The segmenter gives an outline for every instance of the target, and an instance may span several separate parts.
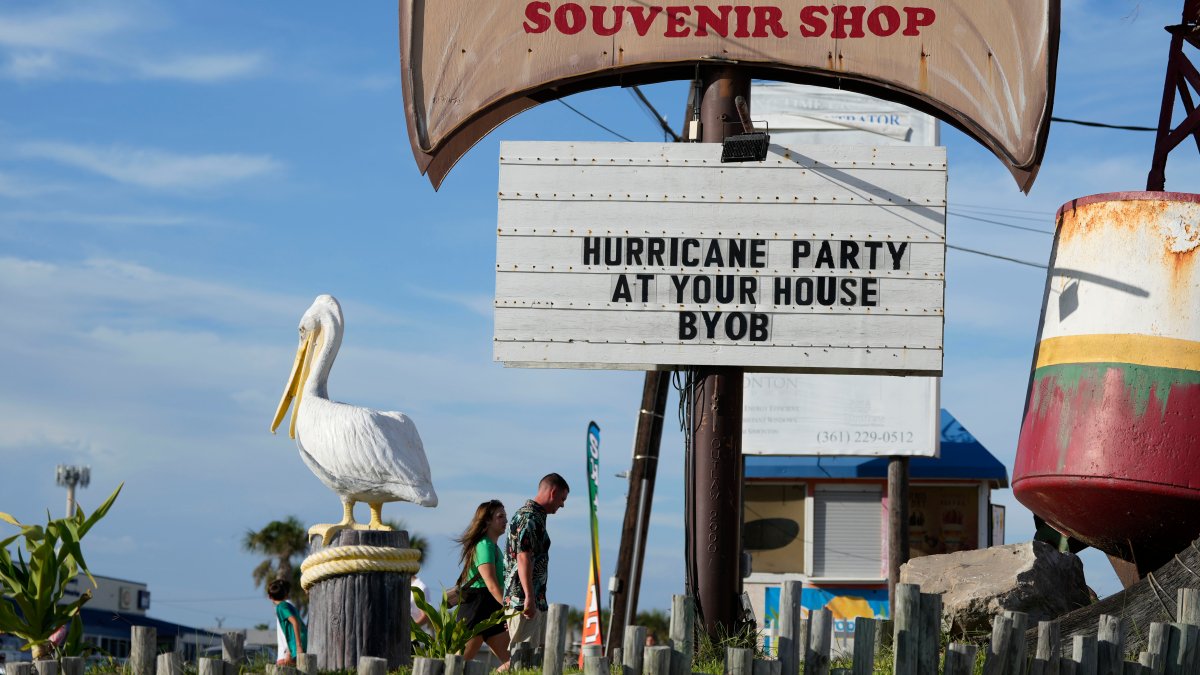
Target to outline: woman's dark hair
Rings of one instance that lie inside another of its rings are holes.
[[[490,500],[479,504],[470,523],[462,535],[453,541],[461,545],[461,557],[462,571],[458,580],[459,585],[467,581],[466,576],[472,562],[476,546],[486,535],[489,523],[498,511],[504,509],[503,503],[498,500]]]

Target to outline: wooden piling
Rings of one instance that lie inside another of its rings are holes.
[[[412,675],[442,675],[445,665],[444,660],[425,657],[416,657],[414,660]]]
[[[800,630],[802,581],[786,580],[782,582],[777,627],[777,658],[780,664],[781,675],[798,675],[801,655],[798,638]]]
[[[297,656],[297,670],[306,675],[317,675],[319,658],[317,654],[306,652]]]
[[[622,650],[624,671],[624,675],[642,675],[643,670],[644,648],[647,629],[643,626],[626,626]]]
[[[1100,616],[1098,620],[1097,651],[1097,669],[1098,675],[1122,675],[1123,668],[1124,638],[1121,619],[1116,616],[1104,614]]]
[[[387,675],[388,665],[387,659],[381,657],[365,656],[359,656],[357,664],[357,675]]]
[[[1060,628],[1057,621],[1040,621],[1038,625],[1038,638],[1034,658],[1029,671],[1030,675],[1058,675],[1061,650]]]
[[[670,646],[649,646],[644,649],[643,661],[644,673],[647,675],[670,675],[672,650]]]
[[[944,675],[972,675],[974,671],[974,666],[977,650],[974,645],[955,643],[951,643],[946,650],[944,664]]]
[[[811,632],[804,660],[804,675],[829,675],[831,664],[831,656],[833,625],[832,613],[827,609],[810,611]]]
[[[40,660],[34,662],[34,667],[38,675],[59,675],[59,666],[57,661],[53,660]]]
[[[585,656],[584,660],[583,675],[609,675],[608,660],[602,656]]]
[[[183,669],[181,660],[179,655],[176,651],[157,655],[156,662],[156,671],[157,675],[183,675]]]
[[[465,671],[465,660],[462,654],[450,654],[443,659],[444,667],[443,671],[444,675],[464,675]]]
[[[1194,588],[1180,588],[1177,592],[1177,600],[1178,606],[1177,617],[1177,621],[1181,623],[1200,626],[1200,589]]]
[[[7,675],[36,675],[34,664],[31,662],[11,662],[6,664],[6,671]]]
[[[614,647],[612,650],[612,660],[610,666],[610,673],[613,675],[623,675],[624,671],[624,665],[623,657],[624,651],[623,647]]]
[[[319,669],[324,670],[347,670],[358,667],[360,655],[386,659],[388,671],[411,665],[409,574],[400,572],[371,572],[363,571],[335,576],[318,581],[308,589],[310,623],[308,627],[308,641],[312,651],[319,655]],[[409,537],[406,531],[344,530],[332,534],[330,542],[322,542],[316,537],[310,545],[310,555],[345,546],[367,546],[406,550],[409,546]]]
[[[153,675],[155,667],[157,632],[155,627],[131,626],[131,649],[128,664],[131,670],[131,675]]]
[[[1012,634],[1009,641],[1006,674],[1011,675],[1023,675],[1027,664],[1028,656],[1028,646],[1024,636],[1029,626],[1029,615],[1023,612],[1011,611],[1005,611],[1004,615],[1012,620],[1011,630]]]
[[[730,647],[726,649],[726,662],[724,672],[728,675],[753,675],[753,651],[745,648],[740,648]]]
[[[937,673],[940,645],[942,606],[942,598],[940,594],[921,593],[919,597],[919,613],[917,630],[918,634],[917,659],[917,673]]]
[[[567,618],[568,606],[560,603],[555,603],[550,605],[548,609],[545,648],[543,659],[543,675],[562,675],[564,665],[567,634]]]
[[[752,675],[781,675],[782,671],[782,665],[779,660],[765,659],[753,659],[752,664]]]
[[[1080,636],[1076,635],[1073,640],[1073,659],[1077,666],[1077,671],[1078,675],[1097,675],[1097,655],[1096,638],[1093,636]]]
[[[673,595],[669,634],[670,645],[672,649],[671,662],[671,675],[690,675],[692,664],[694,648],[694,622],[695,618],[694,599],[684,595]]]
[[[61,659],[61,671],[63,675],[84,675],[85,665],[83,656],[66,656]]]
[[[224,663],[220,659],[212,658],[207,658],[201,657],[198,662],[198,675],[224,675]]]
[[[1196,664],[1197,640],[1197,627],[1189,624],[1176,623],[1171,623],[1166,669],[1167,675],[1191,675]]]
[[[1163,622],[1152,622],[1149,629],[1147,647],[1148,664],[1153,675],[1163,675],[1166,671],[1167,654],[1170,637],[1170,625]]]
[[[894,647],[895,671],[896,675],[906,675],[916,672],[919,643],[920,608],[920,585],[900,583],[896,585],[892,604],[895,609],[893,643]]]
[[[855,621],[852,669],[853,675],[872,675],[874,671],[874,662],[877,648],[876,637],[879,620],[867,617],[857,617]]]
[[[1013,637],[1012,633],[1013,619],[1005,614],[993,618],[993,628],[991,641],[984,663],[984,675],[1007,675],[1009,671],[1009,659],[1011,655],[1010,643]]]

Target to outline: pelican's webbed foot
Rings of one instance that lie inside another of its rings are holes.
[[[343,505],[344,513],[341,522],[334,524],[315,524],[309,528],[308,533],[310,540],[316,536],[321,537],[321,546],[328,546],[331,539],[336,533],[346,529],[367,529],[367,527],[359,524],[354,520],[353,511],[355,501],[351,500],[343,499]]]

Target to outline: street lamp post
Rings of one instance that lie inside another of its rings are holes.
[[[76,510],[75,491],[76,486],[87,487],[90,481],[90,467],[85,466],[81,467],[72,465],[58,465],[56,469],[56,484],[61,487],[66,487],[67,491],[66,511],[67,517],[73,516]]]

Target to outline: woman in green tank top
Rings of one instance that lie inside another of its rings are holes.
[[[498,537],[506,531],[508,521],[504,506],[499,500],[492,500],[479,505],[469,526],[456,541],[461,545],[461,557],[463,571],[459,579],[462,596],[459,616],[467,620],[469,628],[489,618],[495,611],[503,609],[503,581],[505,577],[504,557],[497,543]],[[502,623],[487,629],[467,642],[463,655],[468,662],[475,656],[485,640],[504,666],[509,659],[507,627]]]

